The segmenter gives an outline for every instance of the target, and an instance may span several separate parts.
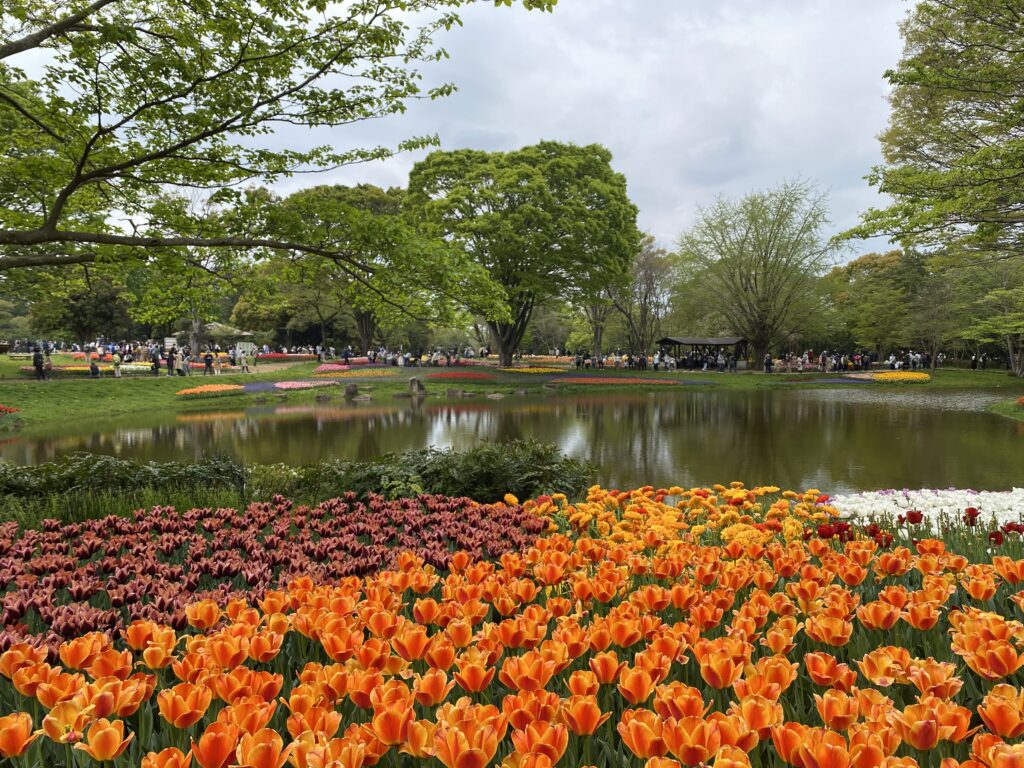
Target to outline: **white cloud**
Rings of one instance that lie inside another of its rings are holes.
[[[627,176],[632,197],[640,209],[640,226],[668,244],[692,221],[696,206],[709,203],[719,194],[736,196],[798,176],[814,179],[830,192],[835,231],[855,224],[860,211],[881,201],[862,178],[881,157],[876,138],[889,117],[883,72],[897,62],[902,47],[897,26],[909,6],[890,0],[562,0],[552,15],[495,8],[484,2],[463,12],[464,26],[438,38],[452,58],[424,71],[428,82],[455,81],[460,91],[448,99],[414,104],[405,115],[332,132],[319,132],[312,138],[344,146],[394,143],[410,135],[439,134],[444,148],[512,149],[546,139],[605,144],[614,154],[616,167]],[[403,184],[416,155],[407,155],[385,162],[354,167],[316,178],[316,182]],[[282,192],[315,182],[308,176],[282,183]],[[858,247],[860,252],[885,246],[871,242]]]

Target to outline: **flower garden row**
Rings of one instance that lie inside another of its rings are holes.
[[[962,553],[913,531],[844,521],[826,496],[733,487],[591,492],[585,502],[571,504],[559,497],[484,506],[440,498],[362,504],[350,498],[298,510],[282,499],[246,510],[195,510],[182,515],[160,509],[125,518],[22,532],[9,525],[0,531],[8,597],[4,616],[78,602],[78,614],[104,614],[119,631],[83,633],[56,646],[53,635],[10,644],[0,658],[0,705],[13,713],[0,723],[0,756],[22,755],[28,765],[114,764],[162,768],[246,766],[359,768],[370,765],[441,765],[451,768],[579,766],[712,766],[791,765],[799,768],[1010,767],[1024,762],[1024,702],[1020,670],[1024,663],[1024,564],[1016,527],[1000,549],[981,536]],[[20,632],[41,632],[39,613]],[[908,512],[901,526],[919,526],[921,518]]]

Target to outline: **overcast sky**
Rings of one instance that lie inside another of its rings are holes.
[[[904,0],[560,0],[553,15],[479,4],[463,12],[464,26],[438,37],[452,58],[424,69],[427,84],[454,80],[460,92],[440,101],[417,104],[400,117],[342,129],[327,137],[339,146],[392,144],[411,135],[438,134],[445,149],[510,150],[546,139],[606,145],[613,153],[615,168],[627,176],[630,195],[640,210],[639,225],[669,246],[693,220],[696,208],[720,195],[737,196],[798,176],[816,180],[830,195],[834,232],[855,224],[859,212],[882,201],[862,178],[881,159],[876,138],[889,117],[883,72],[896,63],[901,51],[898,23],[910,8]],[[344,169],[315,178],[299,177],[279,185],[282,192],[313,183],[370,183],[404,186],[410,166],[420,155],[406,155],[385,162]],[[885,247],[878,241],[855,246],[858,253]]]

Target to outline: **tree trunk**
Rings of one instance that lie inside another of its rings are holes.
[[[370,348],[377,330],[377,323],[373,311],[357,310],[353,312],[359,338],[361,354],[367,352]]]
[[[1013,337],[1007,336],[1007,346],[1011,370],[1015,376],[1024,378],[1024,349],[1021,349],[1020,345],[1016,343]]]
[[[764,370],[764,358],[768,351],[768,343],[763,340],[752,340],[751,344],[753,351],[754,358],[753,363],[754,370]]]
[[[602,344],[604,328],[604,324],[596,324],[592,326],[593,334],[593,352],[592,352],[594,364],[600,359],[602,351]]]
[[[510,323],[491,321],[486,321],[498,346],[500,366],[505,367],[512,366],[514,353],[518,348],[524,336],[534,308],[534,299],[532,295],[525,298],[518,309],[514,311],[514,321]]]

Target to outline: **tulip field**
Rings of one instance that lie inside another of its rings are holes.
[[[4,633],[0,643],[0,756],[19,766],[73,766],[358,768],[371,765],[476,768],[743,766],[1007,768],[1024,764],[1024,622],[1024,553],[1020,522],[992,522],[977,508],[930,524],[915,510],[885,521],[847,520],[825,495],[732,485],[703,489],[592,490],[583,502],[555,496],[480,505],[466,499],[334,500],[309,509],[279,498],[244,510],[140,511],[136,516],[70,524],[49,521],[38,532],[0,525]]]

